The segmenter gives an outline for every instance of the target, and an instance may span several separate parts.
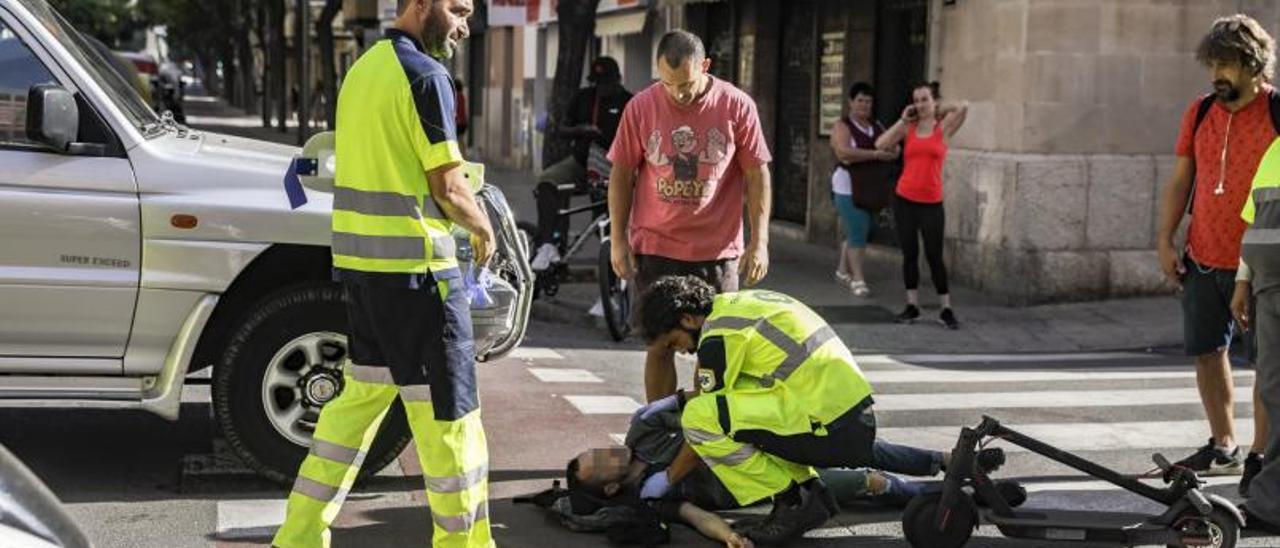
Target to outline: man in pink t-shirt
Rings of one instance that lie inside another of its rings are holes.
[[[710,65],[700,38],[686,31],[674,30],[661,37],[655,62],[661,80],[634,96],[625,108],[609,157],[613,164],[609,186],[609,208],[614,234],[611,261],[617,275],[633,280],[634,295],[643,295],[650,284],[665,275],[695,275],[711,283],[719,292],[738,290],[740,274],[749,287],[764,277],[768,267],[768,223],[770,208],[770,179],[767,165],[771,158],[761,129],[754,101],[741,90],[706,73]],[[648,346],[645,377],[647,400],[652,401],[676,393],[674,351],[663,338]],[[743,195],[749,212],[750,239],[743,247]]]

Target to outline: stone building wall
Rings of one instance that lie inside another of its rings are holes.
[[[943,9],[940,76],[944,98],[970,101],[969,120],[954,141],[944,172],[949,264],[957,280],[1018,303],[1090,299],[1156,293],[1168,290],[1156,264],[1154,231],[1160,190],[1167,181],[1173,164],[1172,152],[1181,115],[1196,96],[1210,89],[1206,72],[1193,58],[1194,47],[1217,15],[1241,12],[1252,14],[1274,33],[1280,20],[1280,2],[1257,0],[966,0]]]

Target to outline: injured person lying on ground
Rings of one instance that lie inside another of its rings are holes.
[[[612,540],[649,545],[666,541],[666,523],[682,523],[694,528],[707,537],[731,548],[753,546],[751,530],[756,521],[745,520],[731,524],[713,512],[741,508],[740,504],[708,467],[697,466],[658,497],[651,497],[654,483],[666,481],[668,469],[684,446],[678,409],[643,408],[634,415],[623,447],[603,448],[585,451],[570,461],[566,471],[568,491],[561,491],[562,497],[550,505],[565,525],[574,530],[608,532]],[[819,469],[817,475],[838,504],[847,507],[858,503],[902,508],[915,496],[932,487],[923,483],[906,480],[879,470],[886,470],[919,476],[933,476],[943,470],[949,459],[945,453],[902,446],[876,440],[874,465],[879,469]],[[999,487],[1015,502],[1024,494],[1014,483]]]

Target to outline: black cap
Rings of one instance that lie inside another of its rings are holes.
[[[593,83],[606,83],[619,81],[621,78],[620,68],[616,60],[611,57],[603,56],[594,60],[591,65],[587,80]]]

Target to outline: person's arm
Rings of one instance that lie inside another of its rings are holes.
[[[944,138],[951,139],[964,123],[967,117],[968,104],[966,100],[961,102],[950,103],[945,105],[941,113],[942,117],[941,123],[944,134]]]
[[[1248,331],[1250,327],[1249,322],[1251,314],[1249,309],[1252,290],[1251,284],[1252,276],[1250,268],[1241,257],[1235,280],[1235,285],[1230,304],[1232,315],[1243,330]]]
[[[631,249],[628,236],[629,220],[632,209],[636,173],[632,168],[615,163],[611,170],[608,186],[608,206],[610,218],[610,231],[611,261],[614,272],[621,278],[629,279],[634,275],[636,268],[634,253]]]
[[[1172,176],[1166,185],[1161,198],[1157,229],[1157,248],[1161,269],[1169,280],[1180,287],[1180,275],[1182,271],[1179,254],[1174,242],[1174,237],[1186,209],[1189,193],[1192,187],[1194,175],[1194,159],[1187,156],[1177,156]]]
[[[910,127],[910,124],[914,122],[916,117],[914,105],[909,105],[903,109],[902,116],[879,137],[875,143],[876,148],[883,151],[891,151],[905,138]]]
[[[881,160],[892,160],[894,155],[889,151],[861,149],[851,146],[851,134],[847,124],[838,120],[833,126],[829,143],[837,159],[838,163],[847,164]]]
[[[750,230],[750,238],[739,266],[741,273],[745,275],[744,286],[754,286],[768,273],[769,261],[768,243],[769,237],[769,220],[771,208],[771,177],[767,163],[745,171],[748,218]]]
[[[491,257],[494,250],[494,234],[488,218],[476,201],[471,186],[465,177],[460,163],[450,163],[428,172],[427,177],[431,195],[429,199],[434,199],[449,219],[460,225],[472,235],[472,242],[476,264],[486,264]]]
[[[681,502],[679,508],[679,516],[684,522],[698,530],[701,534],[713,540],[724,543],[727,548],[750,548],[754,546],[750,540],[734,531],[728,522],[716,514],[707,511],[687,502]]]

